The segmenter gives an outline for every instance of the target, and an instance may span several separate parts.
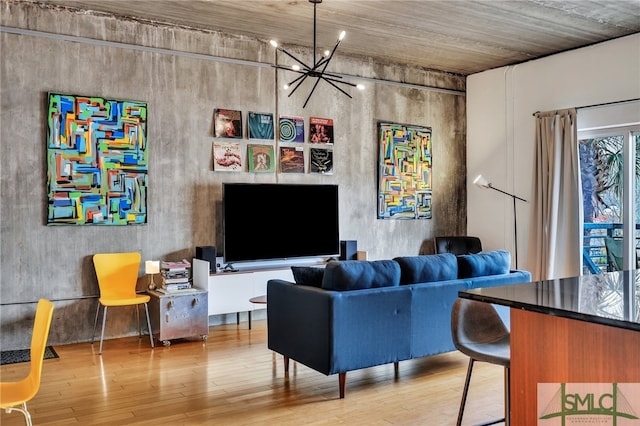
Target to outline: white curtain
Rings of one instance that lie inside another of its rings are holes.
[[[536,113],[536,147],[532,193],[529,242],[527,267],[534,281],[581,275],[583,241],[582,237],[583,215],[576,119],[576,109],[572,108],[567,110]]]

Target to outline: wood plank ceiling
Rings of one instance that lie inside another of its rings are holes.
[[[332,48],[341,30],[346,30],[347,36],[340,46],[339,53],[353,56],[370,57],[382,62],[411,65],[463,75],[467,75],[494,68],[518,63],[640,32],[640,0],[354,0],[323,0],[317,7],[317,41],[319,49]],[[266,42],[275,38],[287,48],[294,46],[312,47],[313,43],[313,4],[306,0],[50,0],[34,1],[30,2],[52,4],[111,14],[125,18],[247,36]]]

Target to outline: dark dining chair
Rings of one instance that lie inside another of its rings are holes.
[[[456,255],[473,254],[481,252],[482,248],[481,240],[477,237],[471,236],[442,236],[434,238],[435,254],[447,253],[451,253]]]
[[[456,425],[461,425],[465,405],[474,364],[477,361],[490,363],[504,367],[504,390],[505,418],[482,423],[482,426],[490,425],[503,422],[508,426],[510,409],[509,383],[510,377],[510,333],[495,309],[490,303],[481,302],[468,299],[458,298],[454,304],[452,311],[451,322],[452,337],[455,347],[470,358]]]

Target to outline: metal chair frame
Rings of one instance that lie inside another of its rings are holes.
[[[141,259],[140,253],[136,252],[129,253],[102,253],[93,255],[93,260],[100,289],[100,296],[98,300],[92,335],[91,344],[94,342],[100,309],[103,305],[102,328],[100,338],[99,354],[102,354],[105,327],[108,306],[135,306],[138,325],[139,337],[143,337],[140,322],[139,305],[144,305],[150,339],[151,347],[154,348],[153,336],[148,307],[148,303],[151,298],[147,295],[138,295],[135,290],[137,275]]]
[[[494,307],[488,303],[458,298],[454,304],[452,311],[451,326],[454,344],[458,350],[470,357],[456,425],[461,426],[474,364],[478,361],[504,366],[504,418],[483,423],[477,426],[486,426],[504,422],[506,426],[510,425],[510,359],[509,340],[510,334]]]

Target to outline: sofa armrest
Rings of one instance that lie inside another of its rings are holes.
[[[331,291],[292,283],[280,280],[269,280],[267,286],[268,348],[327,375],[410,359],[411,297],[410,289],[398,286],[346,291]]]
[[[267,281],[267,313],[268,335],[268,348],[274,351],[299,362],[324,374],[329,374],[329,346],[331,327],[329,316],[331,301],[331,292],[314,287],[301,285],[277,279]]]

